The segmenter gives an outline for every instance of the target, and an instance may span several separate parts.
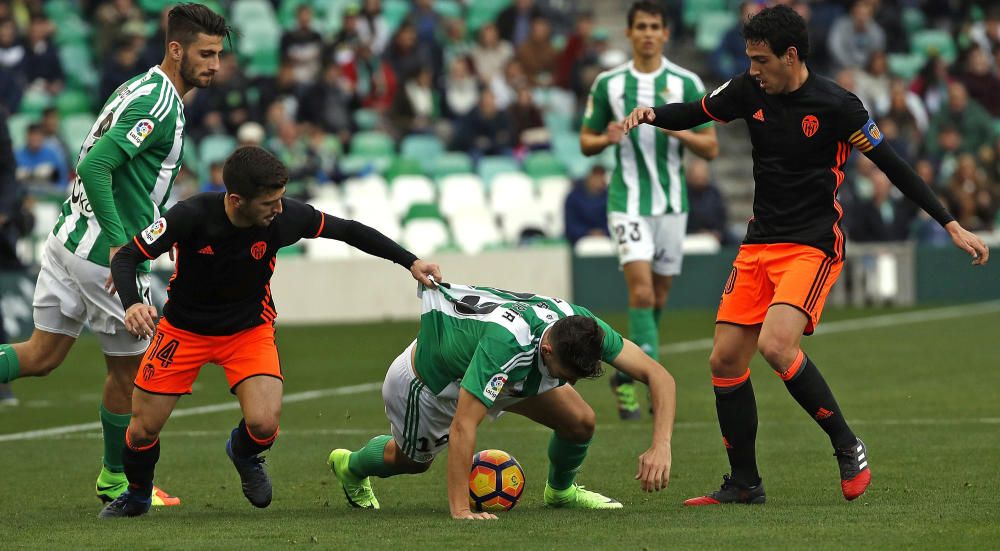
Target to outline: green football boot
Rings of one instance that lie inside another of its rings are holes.
[[[358,508],[380,509],[379,503],[372,489],[369,477],[360,478],[349,471],[349,462],[351,451],[346,449],[335,449],[330,454],[327,462],[331,470],[340,482],[349,505]]]
[[[575,484],[564,490],[555,490],[546,483],[543,496],[544,506],[552,508],[581,509],[619,509],[624,506],[617,501],[592,491],[587,490],[583,487]]]

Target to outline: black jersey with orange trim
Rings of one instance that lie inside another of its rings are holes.
[[[302,239],[320,236],[326,216],[309,205],[287,197],[282,199],[283,211],[266,227],[235,227],[225,213],[224,193],[203,193],[178,203],[151,226],[136,236],[123,250],[130,249],[146,258],[155,258],[175,247],[176,270],[168,286],[168,298],[163,314],[173,326],[202,335],[216,336],[229,335],[265,323],[273,322],[277,315],[269,284],[275,268],[277,251]]]
[[[742,117],[748,125],[753,149],[753,175],[755,186],[753,209],[754,216],[749,223],[744,243],[797,243],[813,246],[838,259],[844,255],[844,235],[840,224],[843,212],[836,195],[844,179],[843,167],[854,147],[866,153],[883,140],[860,99],[830,80],[811,72],[800,88],[788,94],[766,94],[748,72],[738,75],[703,98],[700,105],[709,117],[723,123]]]

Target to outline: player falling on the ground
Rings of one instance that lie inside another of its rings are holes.
[[[689,149],[698,156],[710,160],[719,153],[716,133],[710,120],[692,130],[675,131],[646,127],[623,137],[621,120],[637,106],[689,101],[699,98],[706,92],[698,75],[666,60],[662,53],[669,36],[665,11],[657,2],[641,1],[632,4],[627,15],[627,34],[632,46],[633,60],[600,74],[592,86],[580,134],[581,151],[586,155],[596,155],[610,145],[615,148],[617,162],[610,183],[608,199],[608,221],[610,233],[617,244],[620,262],[628,289],[629,337],[655,360],[659,352],[659,321],[667,300],[673,277],[681,273],[688,206],[683,164],[684,149]],[[641,415],[634,382],[625,373],[615,371],[609,379],[616,396],[619,415],[622,419],[638,419]]]
[[[671,437],[675,407],[675,385],[670,373],[586,309],[555,298],[489,288],[443,284],[422,290],[422,312],[418,337],[391,363],[383,387],[383,398],[393,434],[373,437],[361,450],[334,449],[327,461],[342,485],[350,506],[379,509],[369,478],[422,473],[428,469],[436,455],[448,446],[447,483],[451,516],[456,519],[495,519],[493,514],[471,512],[468,500],[468,481],[478,426],[487,415],[494,419],[508,410],[553,429],[548,450],[550,466],[543,496],[546,507],[592,509],[622,508],[620,503],[574,484],[595,430],[595,413],[572,386],[580,379],[600,377],[602,360],[650,385],[654,419],[652,446],[640,456],[637,478],[645,491],[657,491],[667,486],[671,462]]]
[[[757,426],[756,404],[747,366],[757,350],[784,381],[788,391],[829,436],[839,465],[843,496],[852,501],[865,491],[871,479],[866,446],[854,435],[821,372],[800,348],[801,336],[815,331],[828,293],[841,271],[844,257],[844,236],[841,229],[842,210],[836,193],[844,178],[842,168],[855,147],[880,167],[900,190],[948,230],[956,246],[971,254],[976,265],[986,264],[989,252],[983,241],[960,226],[941,205],[931,190],[883,139],[877,127],[857,97],[831,81],[809,71],[805,63],[810,49],[804,20],[789,7],[777,6],[762,10],[742,26],[751,65],[749,72],[736,76],[699,101],[633,110],[625,122],[626,133],[643,123],[674,129],[687,128],[712,120],[727,122],[741,117],[748,125],[753,148],[755,191],[754,214],[722,294],[710,362],[719,422],[732,471],[718,491],[686,501],[686,505],[765,502],[765,492],[756,466],[755,445]]]
[[[132,381],[149,340],[137,339],[125,330],[120,302],[106,291],[111,288],[110,260],[130,237],[159,217],[181,164],[184,138],[183,96],[192,89],[209,86],[218,67],[224,39],[231,32],[223,18],[201,4],[180,4],[169,11],[166,35],[166,52],[162,63],[122,84],[108,99],[80,150],[75,180],[71,184],[71,193],[45,246],[33,301],[35,330],[27,342],[0,345],[0,383],[26,376],[43,376],[60,366],[85,325],[98,336],[108,369],[100,412],[104,436],[103,467],[95,485],[98,497],[106,503],[119,496],[128,485],[120,459],[131,410]],[[149,264],[142,264],[139,276],[140,296],[149,301]],[[178,505],[179,501],[156,488],[153,495],[154,505]]]
[[[298,201],[284,198],[287,170],[277,158],[260,147],[240,147],[226,161],[222,172],[227,192],[201,194],[181,202],[132,239],[113,259],[112,270],[125,312],[125,327],[135,335],[153,338],[134,383],[133,408],[122,459],[130,488],[102,510],[101,517],[139,516],[149,510],[155,464],[159,457],[159,434],[181,395],[189,394],[202,365],[211,362],[222,366],[244,415],[226,443],[226,451],[240,475],[244,494],[255,507],[265,507],[271,502],[271,485],[260,454],[271,447],[277,435],[283,385],[283,377],[275,343],[274,321],[277,315],[269,285],[279,249],[305,238],[339,239],[369,254],[387,259],[408,268],[415,279],[430,285],[429,275],[441,277],[437,265],[422,261],[376,230],[357,222],[333,217]],[[155,324],[156,308],[143,302],[135,281],[136,267],[176,246],[177,270],[171,281],[163,317]]]

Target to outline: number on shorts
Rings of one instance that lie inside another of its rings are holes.
[[[156,348],[151,348],[152,352],[148,355],[152,358],[158,359],[163,367],[168,367],[173,361],[174,356],[179,346],[179,341],[175,339],[171,339],[165,344],[160,346],[163,340],[162,334],[157,334],[158,338],[153,345]]]
[[[626,224],[618,224],[613,227],[618,240],[618,244],[622,245],[626,244],[628,239],[635,242],[640,240],[641,236],[639,225],[637,222],[630,222]],[[631,231],[628,231],[627,225],[631,227]]]

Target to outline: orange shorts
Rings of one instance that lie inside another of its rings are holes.
[[[769,307],[776,304],[788,304],[804,312],[809,318],[804,334],[812,334],[819,322],[827,295],[841,272],[843,261],[828,256],[820,250],[806,245],[781,243],[777,244],[745,244],[741,246],[722,294],[716,322],[743,325],[754,325],[763,323]]]
[[[202,366],[208,362],[223,366],[231,391],[240,383],[248,378],[261,375],[271,376],[283,380],[274,337],[274,327],[270,324],[264,324],[226,336],[206,336],[179,329],[171,325],[165,318],[160,318],[156,332],[143,358],[135,380],[135,386],[144,391],[156,394],[175,395],[189,394]]]

